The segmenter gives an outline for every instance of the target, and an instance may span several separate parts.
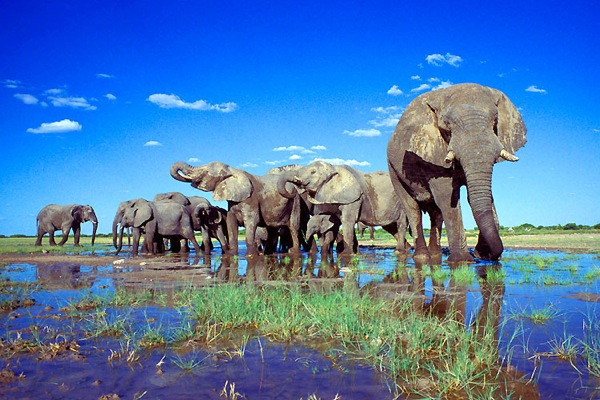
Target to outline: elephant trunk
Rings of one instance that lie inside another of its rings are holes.
[[[92,236],[91,245],[94,246],[96,234],[97,233],[98,223],[97,219],[93,220],[92,221],[93,227]]]
[[[115,247],[117,251],[116,250],[116,255],[118,255],[122,248],[123,233],[124,229],[123,225],[121,225],[119,235],[119,240],[117,245],[115,242]],[[116,234],[116,229],[115,231],[115,236]]]
[[[120,217],[118,213],[113,220],[112,229],[112,233],[113,245],[116,249],[117,247],[117,229],[120,221]]]
[[[503,246],[498,229],[499,229],[495,215],[491,187],[493,163],[489,164],[472,166],[463,166],[465,171],[469,202],[476,223],[479,230],[479,239],[476,248],[477,256],[484,259],[497,260],[501,255],[503,250]]]
[[[170,169],[170,173],[173,178],[179,181],[184,182],[192,182],[193,180],[191,174],[195,168],[187,163],[181,162],[175,162]]]
[[[296,171],[287,171],[281,174],[278,180],[277,185],[278,192],[284,197],[290,199],[295,198],[298,193],[296,189],[296,185],[300,183],[298,179],[295,175]],[[292,183],[294,186],[293,192],[289,192],[286,187],[287,183]]]

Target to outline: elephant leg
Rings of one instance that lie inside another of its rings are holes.
[[[68,240],[68,236],[71,229],[70,225],[69,227],[63,227],[62,230],[62,236],[61,240],[58,244],[59,246],[63,246],[66,242]]]
[[[290,234],[292,238],[292,248],[287,251],[295,254],[301,254],[300,245],[300,207],[301,209],[300,201],[301,201],[299,196],[295,197],[292,209],[292,213],[290,217],[289,228]]]
[[[190,231],[188,235],[190,237],[186,238],[191,242],[193,246],[197,256],[199,256],[202,252],[202,251],[198,242],[194,234],[193,230]],[[189,252],[189,247],[188,245],[188,251],[186,252]],[[186,246],[187,244],[187,239],[186,241]],[[210,238],[209,236],[209,240],[210,242]]]
[[[77,225],[74,225],[72,229],[74,234],[74,246],[76,247],[80,247],[80,241],[81,227],[78,223]]]
[[[429,254],[423,231],[422,218],[422,211],[417,201],[407,192],[390,165],[390,176],[394,189],[400,200],[403,208],[407,216],[409,225],[411,229],[414,241],[414,248],[413,259],[420,261],[429,261]]]
[[[140,232],[139,228],[135,228],[133,229],[132,242],[132,249],[131,251],[133,256],[136,257],[138,256],[138,250],[140,239]],[[144,245],[149,246],[148,241],[146,237]]]
[[[41,227],[39,226],[38,225],[37,234],[37,238],[35,244],[35,246],[41,246],[42,244],[42,238],[45,233]]]
[[[217,240],[218,240],[221,246],[223,254],[229,250],[229,246],[228,241],[223,229],[220,226],[216,231]]]
[[[352,204],[350,205],[341,207],[342,217],[341,216],[342,224],[342,228],[344,240],[344,247],[343,254],[350,254],[357,253],[356,240],[356,235],[354,229],[354,227],[358,218],[359,210],[359,204]]]
[[[452,185],[452,178],[439,178],[430,182],[430,187],[432,191],[435,201],[441,212],[446,229],[450,251],[449,262],[472,262],[473,258],[467,248],[459,196],[460,191],[460,187]]]
[[[439,208],[435,207],[427,211],[430,217],[430,223],[431,227],[430,231],[429,250],[432,257],[434,256],[436,257],[441,256],[441,234],[443,221],[442,214]]]
[[[238,234],[239,226],[237,218],[234,212],[229,212],[227,215],[227,227],[229,242],[229,249],[228,254],[234,255],[238,255]]]
[[[209,232],[209,230],[203,227],[202,232],[202,240],[203,254],[207,255],[211,254],[211,238]]]
[[[57,244],[55,240],[55,232],[53,229],[48,232],[49,234],[49,244],[52,246],[56,246]]]

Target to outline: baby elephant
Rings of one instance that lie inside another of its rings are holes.
[[[79,242],[81,230],[81,223],[91,221],[93,225],[92,239],[91,244],[94,245],[98,222],[94,209],[88,205],[77,205],[79,204],[63,205],[51,204],[44,207],[37,216],[37,239],[35,245],[42,246],[42,238],[47,232],[49,235],[49,244],[53,246],[57,245],[54,238],[54,231],[62,230],[62,238],[58,245],[62,246],[67,241],[69,232],[72,228],[74,235],[74,246],[80,246]]]
[[[341,225],[341,221],[337,215],[333,214],[320,214],[311,217],[308,222],[306,236],[309,248],[311,253],[316,253],[317,249],[314,240],[314,235],[317,235],[319,245],[321,248],[321,253],[322,257],[327,254],[332,254],[334,240],[343,245],[343,240],[338,232]],[[343,250],[338,248],[337,250],[341,251]]]

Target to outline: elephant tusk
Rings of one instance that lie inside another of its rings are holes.
[[[515,162],[519,160],[519,158],[514,155],[503,149],[502,149],[500,153],[500,157],[508,161]]]
[[[326,203],[317,200],[312,197],[313,196],[308,195],[308,198],[311,203],[317,205],[321,205]]]
[[[190,181],[193,181],[193,178],[190,176],[181,172],[177,173],[183,178]]]
[[[447,164],[451,164],[454,161],[455,157],[455,153],[451,150],[449,150],[444,160]]]

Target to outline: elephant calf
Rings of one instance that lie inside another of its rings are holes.
[[[70,230],[73,230],[74,236],[74,246],[80,246],[79,242],[81,230],[81,223],[91,221],[93,225],[92,241],[91,244],[94,245],[98,222],[94,209],[88,205],[80,205],[76,204],[66,205],[49,204],[43,208],[38,214],[36,219],[37,225],[37,239],[35,245],[42,246],[42,238],[47,232],[49,235],[49,244],[53,246],[57,245],[54,238],[54,231],[62,230],[62,238],[58,245],[62,246],[67,241]]]

